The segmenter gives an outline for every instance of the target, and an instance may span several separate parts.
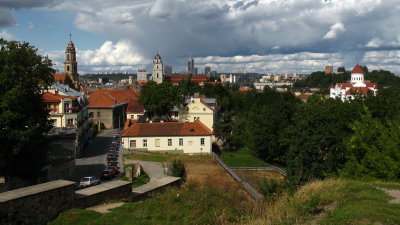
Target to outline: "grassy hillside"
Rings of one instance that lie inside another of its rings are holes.
[[[400,204],[389,203],[391,197],[379,188],[382,187],[400,190],[400,183],[387,183],[381,182],[377,183],[334,179],[329,179],[324,181],[314,181],[302,187],[292,195],[286,194],[280,197],[274,202],[261,201],[257,202],[248,199],[241,189],[216,188],[211,184],[202,185],[195,183],[187,183],[181,188],[171,188],[159,196],[140,202],[128,203],[107,214],[101,214],[93,211],[81,209],[74,209],[64,212],[54,221],[49,224],[400,224]]]

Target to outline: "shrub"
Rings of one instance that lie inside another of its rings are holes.
[[[279,194],[280,190],[280,186],[278,182],[274,179],[267,180],[265,177],[262,183],[258,183],[259,189],[261,193],[262,194],[263,194],[266,199],[271,200],[273,199]]]
[[[186,178],[186,172],[184,164],[180,161],[182,160],[174,160],[172,164],[171,169],[172,176],[178,177],[182,177],[183,179]]]

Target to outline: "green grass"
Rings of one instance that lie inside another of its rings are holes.
[[[245,211],[245,205],[243,205],[237,195],[237,190],[225,190],[213,188],[212,185],[199,186],[194,184],[186,184],[184,188],[174,187],[168,188],[164,193],[144,201],[129,203],[117,208],[113,209],[111,213],[101,214],[82,209],[74,209],[66,211],[61,214],[53,221],[48,224],[180,224],[218,224],[220,220],[238,223],[247,217],[241,213]]]
[[[359,181],[335,179],[329,179],[322,181],[314,181],[300,188],[295,193],[282,195],[275,201],[250,201],[242,195],[243,191],[216,188],[212,183],[201,186],[191,183],[187,183],[182,187],[170,187],[163,193],[144,201],[129,203],[117,208],[113,209],[111,213],[101,214],[92,211],[81,209],[71,209],[60,214],[57,219],[48,224],[334,224],[400,224],[400,204],[391,204],[387,201],[391,198],[374,183]],[[383,185],[397,186],[399,183],[391,183],[379,182]]]
[[[150,180],[149,176],[146,174],[144,170],[141,170],[141,175],[139,177],[135,178],[133,178],[132,183],[132,187],[135,188],[143,185],[149,182]],[[136,172],[135,168],[135,164],[126,164],[125,163],[124,168],[132,167],[133,169],[133,174],[137,173]],[[130,181],[124,176],[119,179],[125,181]]]
[[[238,150],[233,152],[223,151],[220,156],[220,157],[228,167],[265,167],[270,166],[269,164],[260,159],[253,155],[247,150],[244,148],[242,148]]]
[[[175,154],[157,153],[148,153],[144,154],[126,154],[123,156],[129,159],[136,160],[137,160],[160,162],[171,162],[175,159],[179,157],[182,157],[182,155]]]

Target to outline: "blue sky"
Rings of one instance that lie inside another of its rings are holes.
[[[186,71],[188,57],[193,57],[200,73],[206,65],[219,72],[242,72],[283,73],[287,72],[308,73],[324,69],[326,65],[333,65],[335,70],[340,65],[352,70],[357,61],[371,69],[385,69],[400,75],[400,7],[397,0],[287,0],[283,1],[269,0],[209,0],[205,1],[187,0],[137,0],[133,1],[119,0],[93,0],[89,1],[71,0],[0,0],[0,37],[28,42],[40,49],[40,53],[49,56],[54,62],[57,69],[62,69],[64,54],[70,33],[77,49],[78,70],[82,73],[88,72],[135,71],[139,68],[146,68],[150,71],[154,55],[159,52],[165,65],[173,65],[173,71]]]

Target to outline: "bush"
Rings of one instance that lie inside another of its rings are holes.
[[[172,164],[171,169],[172,176],[179,177],[183,178],[184,180],[186,177],[186,172],[184,164],[179,160],[174,160]]]
[[[261,193],[265,198],[265,199],[272,200],[279,194],[280,190],[280,186],[278,182],[274,179],[269,180],[269,182],[265,177],[262,183],[258,183],[259,189]]]

